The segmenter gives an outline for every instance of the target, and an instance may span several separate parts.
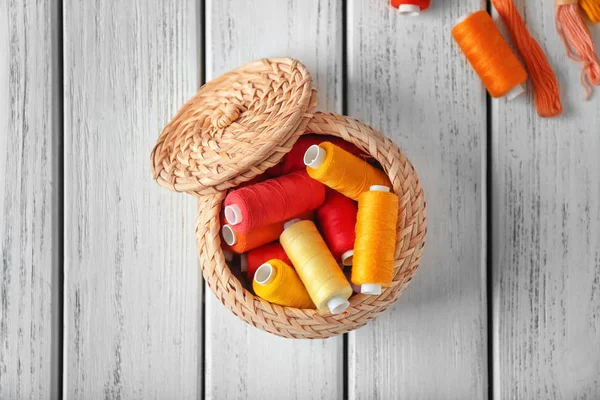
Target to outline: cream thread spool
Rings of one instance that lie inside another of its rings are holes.
[[[319,310],[328,310],[333,314],[339,314],[346,310],[350,304],[348,300],[352,293],[352,289],[342,271],[312,221],[303,221],[296,218],[284,224],[284,231],[279,239],[281,243],[313,301]],[[304,248],[300,250],[295,246]],[[305,253],[309,250],[313,253]],[[312,234],[312,238],[307,236]]]

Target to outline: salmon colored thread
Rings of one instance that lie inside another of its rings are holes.
[[[527,73],[502,36],[488,13],[484,11],[479,11],[474,13],[453,28],[452,35],[463,51],[468,60],[484,84],[491,96],[496,98],[508,95],[510,100],[523,91],[521,84],[527,80]]]
[[[285,252],[279,241],[276,241],[248,251],[247,254],[242,255],[242,265],[246,265],[246,272],[249,280],[252,281],[255,273],[258,268],[269,260],[272,259],[278,259],[283,261],[288,264],[291,264],[291,261]]]
[[[252,186],[249,186],[230,192],[225,199],[225,215],[230,225],[235,226],[236,231],[242,233],[249,232],[261,226],[265,226],[290,219],[304,212],[315,209],[321,205],[325,198],[325,187],[320,183],[310,178],[305,171],[299,171],[294,173],[265,181]]]
[[[322,234],[332,254],[337,261],[347,266],[352,264],[352,260],[355,238],[355,229],[357,214],[357,205],[353,200],[333,190],[328,190],[325,201],[317,210],[317,217]]]
[[[260,297],[274,304],[289,307],[293,307],[303,309],[314,309],[315,307],[307,291],[302,282],[293,268],[281,260],[273,259],[259,267],[254,276],[253,285],[254,292]]]
[[[600,63],[590,33],[584,20],[580,12],[579,7],[576,2],[575,4],[558,5],[556,11],[556,28],[565,46],[568,57],[577,62],[582,63],[581,82],[585,89],[586,93],[585,98],[588,100],[591,94],[592,86],[596,86],[600,85]]]
[[[582,8],[592,23],[596,23],[600,22],[600,0],[580,0],[579,3]]]
[[[309,294],[312,300],[319,310],[328,310],[333,314],[338,314],[344,311],[349,305],[348,299],[353,292],[341,269],[332,255],[313,222],[307,221],[294,220],[286,224],[286,228],[279,239],[281,243]]]
[[[359,200],[356,234],[355,251],[352,272],[352,283],[361,286],[361,293],[377,295],[381,293],[381,288],[389,286],[393,280],[396,238],[396,228],[398,219],[399,199],[397,195],[389,192],[389,188],[380,186],[373,186],[370,191],[363,193]]]
[[[361,193],[368,191],[370,186],[375,185],[390,185],[389,179],[384,172],[372,166],[366,162],[336,146],[329,142],[324,142],[317,146],[311,146],[305,153],[304,161],[307,166],[307,172],[312,178],[326,185],[352,199],[357,200]]]
[[[512,0],[492,0],[492,3],[508,28],[514,41],[525,64],[533,85],[535,95],[536,107],[538,114],[543,117],[553,117],[561,114],[562,108],[557,79],[543,51],[537,42],[533,38],[529,32],[521,16],[517,10]]]

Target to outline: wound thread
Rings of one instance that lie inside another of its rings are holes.
[[[579,4],[586,14],[591,22],[595,24],[596,23],[600,22],[600,0],[579,0]]]
[[[383,171],[377,169],[366,162],[329,142],[324,142],[317,146],[312,146],[305,152],[304,161],[309,176],[314,179],[356,201],[362,192],[368,191],[370,186],[375,185],[381,185],[390,186],[390,181]]]
[[[319,310],[327,310],[334,314],[338,314],[344,311],[349,305],[348,299],[352,293],[352,289],[313,222],[305,221],[293,221],[288,223],[280,238],[281,245],[285,250],[301,280],[304,284],[313,302]]]
[[[318,208],[316,212],[318,223],[324,239],[336,261],[340,262],[347,266],[352,265],[353,252],[355,239],[355,228],[357,216],[357,206],[355,201],[331,189],[327,191],[325,202]]]
[[[309,177],[305,171],[299,171],[230,192],[225,199],[225,216],[229,224],[235,227],[236,231],[243,233],[249,232],[259,227],[269,225],[287,220],[305,212],[315,209],[321,205],[325,198],[325,187],[320,183]]]
[[[395,251],[399,205],[399,199],[396,194],[389,192],[389,188],[380,186],[373,186],[370,191],[362,194],[359,199],[356,233],[355,249],[351,279],[353,284],[361,286],[361,293],[377,295],[381,293],[382,287],[387,287],[392,283],[394,272]]]
[[[497,28],[489,14],[484,11],[479,11],[472,14],[454,27],[452,31],[453,37],[484,84],[491,96],[495,98],[508,96],[510,101],[523,91],[522,85],[527,79],[527,73]]]
[[[254,292],[260,297],[269,302],[283,306],[304,309],[314,309],[315,307],[307,291],[302,282],[293,268],[281,260],[276,259],[272,259],[258,268],[254,276],[253,285]]]

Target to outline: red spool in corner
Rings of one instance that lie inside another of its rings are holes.
[[[400,13],[407,14],[413,16],[417,16],[423,11],[429,8],[431,0],[391,0],[391,5],[399,10]]]

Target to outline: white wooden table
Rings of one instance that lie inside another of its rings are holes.
[[[461,15],[487,6],[480,0],[439,0],[419,18],[401,17],[385,0],[261,1],[223,0],[0,1],[0,398],[222,399],[600,399],[600,92],[584,103],[578,66],[569,60],[555,31],[553,1],[517,0],[531,31],[540,41],[559,77],[566,113],[555,119],[541,120],[527,96],[514,101],[491,100],[453,42],[449,30]],[[190,196],[168,193],[150,179],[149,153],[162,127],[203,82],[251,59],[286,55],[298,58],[310,68],[320,93],[320,109],[355,115],[386,133],[400,145],[418,170],[428,201],[428,238],[421,268],[397,304],[373,323],[343,337],[316,341],[283,340],[246,325],[228,312],[203,286],[194,243],[195,201]],[[592,28],[600,47],[600,25]]]

